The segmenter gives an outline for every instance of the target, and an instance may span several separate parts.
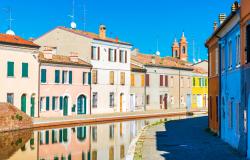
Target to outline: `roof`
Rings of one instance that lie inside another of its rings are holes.
[[[39,56],[38,57],[40,62],[42,63],[46,63],[61,64],[68,65],[83,66],[90,67],[91,69],[92,65],[86,62],[81,59],[79,57],[77,62],[71,60],[69,56],[57,55],[52,55],[52,59],[49,59],[45,58],[44,53],[39,53]]]
[[[213,33],[206,42],[205,44],[207,48],[209,42],[215,37],[219,37],[217,35],[228,23],[228,21],[229,23],[231,19],[236,15],[237,15],[238,11],[239,13],[240,8],[240,6],[235,12],[231,12],[231,13],[226,19]]]
[[[137,55],[136,56],[132,55],[131,57],[133,61],[134,60],[140,62],[146,66],[162,67],[165,68],[181,69],[186,70],[193,70],[193,67],[187,65],[187,62],[179,60],[179,59],[171,57],[167,57],[161,58],[162,57],[146,54],[137,53]],[[152,59],[155,59],[155,63],[152,63]]]
[[[208,72],[203,69],[199,67],[193,67],[193,73],[204,74],[208,74]]]
[[[130,45],[131,47],[131,44],[127,42],[123,42],[118,40],[119,39],[107,38],[109,37],[103,38],[101,38],[98,34],[90,32],[82,31],[83,30],[72,29],[60,26],[58,27],[56,28],[58,28],[72,33],[77,34],[81,36],[82,36],[96,40],[98,40],[108,42],[121,44],[126,45]]]
[[[192,66],[194,66],[204,62],[207,62],[208,64],[208,60],[204,59],[206,60],[203,60],[199,62],[192,64]]]
[[[131,71],[136,72],[146,72],[146,69],[137,65],[133,64],[129,65],[131,66]]]
[[[1,34],[0,35],[0,43],[5,44],[13,45],[22,46],[30,47],[35,48],[39,48],[40,46],[36,44],[31,41],[26,40],[20,37],[15,35]]]

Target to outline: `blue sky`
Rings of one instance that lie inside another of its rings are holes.
[[[86,7],[86,31],[97,32],[99,24],[106,24],[108,35],[112,37],[119,37],[119,39],[130,42],[143,53],[155,53],[157,44],[157,38],[159,41],[159,49],[162,56],[171,55],[171,46],[175,37],[179,40],[183,30],[189,43],[189,60],[193,60],[193,40],[195,43],[195,51],[196,58],[207,59],[207,51],[204,45],[205,40],[212,34],[213,21],[218,20],[218,13],[225,13],[230,14],[230,8],[234,0],[179,0],[177,1],[163,0],[97,0],[75,0],[75,19],[79,29],[83,29],[84,23],[83,8]],[[71,20],[69,16],[72,12],[72,0],[0,0],[0,32],[5,32],[8,28],[8,15],[4,8],[12,7],[13,25],[13,29],[16,34],[25,38],[36,37],[58,26],[65,26],[69,27]]]

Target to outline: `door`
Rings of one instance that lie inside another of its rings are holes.
[[[86,97],[83,95],[82,95],[78,97],[77,102],[77,113],[80,114],[86,114]]]
[[[187,96],[186,102],[188,111],[190,111],[191,107],[191,95],[189,93]]]
[[[21,111],[25,113],[26,113],[26,96],[24,93],[21,98]]]
[[[31,117],[34,117],[35,109],[35,98],[33,97],[31,97],[31,106],[30,113]]]
[[[123,110],[123,94],[121,92],[120,97],[120,112],[124,111]]]
[[[169,95],[165,94],[164,99],[164,109],[167,109],[168,96]]]
[[[202,108],[202,107],[203,101],[202,103],[203,100],[202,95],[197,95],[197,106],[198,108]]]
[[[66,116],[68,115],[68,97],[66,97],[68,96],[64,97],[64,104],[63,111],[63,115]]]

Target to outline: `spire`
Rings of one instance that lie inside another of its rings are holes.
[[[172,48],[173,47],[179,47],[179,45],[176,38],[175,37],[173,44]]]
[[[182,36],[180,40],[180,43],[186,43],[186,39],[185,34],[186,33],[182,32]]]
[[[6,30],[6,34],[13,35],[15,35],[15,33],[12,29],[12,21],[15,19],[12,19],[12,11],[10,7],[8,10],[9,17],[8,22],[9,20],[9,26],[7,32]]]

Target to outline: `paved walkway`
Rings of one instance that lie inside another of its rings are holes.
[[[143,135],[144,142],[142,150],[142,154],[143,160],[165,160],[163,159],[172,160],[243,160],[244,158],[236,151],[217,137],[213,136],[209,133],[205,131],[208,121],[207,117],[200,117],[198,118],[194,118],[176,121],[170,121],[164,124],[152,127]]]

